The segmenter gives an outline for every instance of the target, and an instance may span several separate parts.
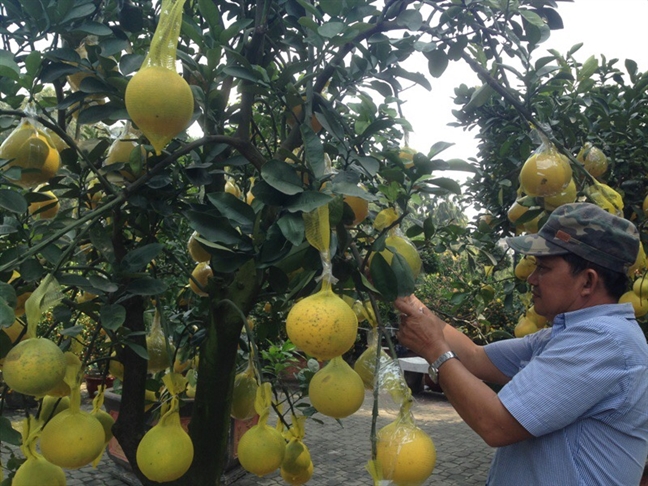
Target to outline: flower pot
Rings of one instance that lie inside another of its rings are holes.
[[[104,384],[104,379],[102,375],[85,374],[84,378],[86,385],[88,394],[90,398],[94,398],[98,390],[98,388],[103,382]],[[105,387],[108,388],[112,387],[114,378],[106,375],[105,380]]]

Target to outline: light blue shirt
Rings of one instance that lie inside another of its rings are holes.
[[[501,341],[487,345],[484,350],[498,369],[513,379],[499,391],[499,398],[507,409],[534,438],[499,448],[494,455],[487,486],[635,486],[639,484],[648,452],[648,346],[644,335],[636,322],[631,304],[611,304],[592,307],[560,315],[555,318],[552,327],[521,338]]]

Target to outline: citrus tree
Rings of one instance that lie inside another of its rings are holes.
[[[517,68],[505,67],[496,59],[475,66],[485,84],[480,87],[459,86],[455,90],[455,100],[461,108],[454,111],[457,126],[476,129],[479,142],[475,176],[466,183],[465,198],[472,202],[481,215],[489,218],[490,225],[478,225],[474,234],[485,252],[491,251],[501,237],[524,232],[537,232],[553,209],[564,202],[588,201],[635,222],[641,233],[642,241],[646,242],[646,135],[643,129],[648,120],[647,99],[648,73],[639,71],[634,60],[607,59],[603,56],[578,60],[580,43],[563,53],[551,49],[544,57],[531,51],[527,57],[519,57]],[[555,165],[546,173],[548,185],[555,184],[563,188],[556,194],[548,196],[527,188],[540,171],[528,163],[549,152],[548,147],[553,151],[548,160],[568,157],[570,161]],[[645,297],[640,291],[638,296],[627,295],[635,304],[636,314],[645,330]],[[644,279],[645,265],[642,247],[637,262],[628,273],[632,280]],[[526,289],[523,275],[508,285],[505,291],[509,296]],[[492,259],[502,269],[510,268],[507,261]],[[530,126],[542,132],[540,136]]]
[[[503,54],[524,56],[561,23],[553,1],[391,2],[380,6],[364,1],[230,3],[226,1],[10,1],[2,2],[3,34],[0,67],[2,144],[0,269],[2,298],[0,321],[5,376],[11,389],[41,398],[63,383],[59,396],[70,395],[70,411],[50,419],[44,411],[23,426],[23,451],[32,465],[41,461],[32,444],[41,433],[46,459],[70,469],[94,460],[95,448],[73,448],[70,434],[82,435],[94,428],[92,444],[104,446],[95,423],[78,409],[78,372],[92,365],[122,378],[119,418],[105,433],[115,435],[141,483],[210,484],[219,482],[226,454],[232,402],[239,371],[248,358],[257,385],[255,409],[261,417],[251,449],[266,444],[268,412],[273,403],[268,362],[281,361],[288,336],[300,350],[331,365],[322,368],[356,389],[359,382],[340,358],[357,340],[357,314],[369,320],[380,338],[382,321],[377,303],[411,292],[422,264],[411,239],[423,241],[444,224],[430,218],[421,195],[442,196],[460,192],[458,182],[443,176],[444,169],[473,169],[466,162],[442,159],[443,141],[414,150],[404,145],[410,125],[399,115],[405,89],[414,82],[430,88],[429,76],[441,77],[448,63],[461,60],[480,66]],[[303,421],[290,401],[290,414],[277,409],[284,425],[292,430],[290,458],[303,449]],[[310,345],[310,336],[326,338],[324,326],[336,314],[345,322],[343,343]],[[188,442],[177,420],[179,399],[188,394],[195,397]],[[368,458],[382,454],[382,465],[400,448],[390,442],[395,426],[380,434]],[[303,484],[313,470],[310,462],[284,470],[292,484]],[[148,431],[149,401],[157,402],[158,425]],[[405,405],[398,426],[418,432]],[[413,55],[420,59],[420,72],[407,71],[401,64]],[[371,304],[351,312],[339,295]],[[3,435],[19,443],[6,418],[1,419]],[[402,472],[391,469],[373,473],[397,480]],[[326,395],[320,387],[314,395],[326,411]],[[53,340],[62,354],[42,352]],[[164,469],[150,459],[157,453],[164,457]],[[374,362],[380,362],[380,348],[373,340]],[[73,457],[58,457],[63,442]],[[52,377],[39,372],[47,366],[53,370]],[[342,418],[349,410],[328,412]],[[294,305],[303,297],[313,305]]]

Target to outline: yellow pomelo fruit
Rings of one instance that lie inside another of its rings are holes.
[[[116,378],[123,381],[124,377],[124,365],[119,361],[115,359],[111,359],[109,363],[109,373]],[[115,353],[112,354],[115,356]]]
[[[643,244],[640,243],[638,252],[636,260],[633,264],[628,270],[627,274],[630,278],[635,279],[636,273],[645,271],[647,268],[647,257],[644,249]]]
[[[286,120],[288,125],[292,128],[295,124],[296,120],[300,120],[302,116],[303,107],[301,104],[295,106],[290,109],[292,113],[288,112],[286,114]],[[320,131],[323,127],[314,113],[311,117],[311,127],[315,133]]]
[[[42,401],[39,418],[45,421],[49,420],[63,411],[68,409],[70,404],[70,398],[66,396],[62,397],[46,395]]]
[[[515,337],[520,338],[526,335],[534,333],[538,331],[538,328],[534,321],[530,319],[523,314],[518,321],[514,329],[514,333]]]
[[[16,341],[22,332],[25,327],[20,321],[17,320],[10,326],[2,329],[3,332],[8,336],[12,343]],[[26,334],[24,334],[22,340],[26,340]],[[17,316],[18,314],[16,311],[15,313]],[[23,312],[24,315],[24,309]]]
[[[413,424],[398,419],[379,430],[377,437],[377,451],[376,458],[382,470],[383,478],[389,480],[398,485],[421,485],[432,473],[436,463],[436,452],[434,444],[430,437],[422,430]]]
[[[372,390],[374,388],[375,378],[376,354],[378,347],[374,345],[368,347],[359,357],[354,364],[354,369],[361,378],[366,389]],[[380,349],[379,379],[380,378],[380,374],[387,366],[390,361],[391,361],[389,355],[382,349]]]
[[[25,303],[28,298],[32,295],[32,292],[28,291],[21,294],[17,296],[17,300],[16,307],[14,311],[15,315],[19,317],[25,314]]]
[[[224,191],[225,192],[230,194],[237,198],[241,198],[241,190],[236,183],[230,180],[227,180],[225,184]]]
[[[538,314],[535,310],[535,308],[532,304],[527,310],[526,313],[526,317],[532,321],[538,329],[542,328],[546,326],[548,322],[547,318]]]
[[[170,353],[172,356],[176,348],[169,342],[169,353],[167,350],[167,346],[165,337],[161,327],[153,326],[150,333],[146,337],[147,352],[149,357],[147,367],[147,371],[151,373],[156,373],[171,367],[171,360]]]
[[[106,168],[114,164],[125,164],[125,169],[120,170],[118,173],[114,172],[110,172],[107,177],[113,183],[121,183],[125,180],[131,182],[143,174],[143,168],[146,157],[146,149],[135,140],[117,139],[112,142],[108,150],[104,164]],[[139,167],[134,170],[131,164],[131,156],[136,163],[139,159]],[[139,149],[139,154],[132,152]]]
[[[42,219],[51,219],[56,216],[60,208],[60,204],[56,195],[51,191],[45,191],[39,193],[48,198],[46,200],[36,201],[29,204],[28,209],[29,214],[33,215],[37,213],[34,217]]]
[[[281,468],[280,472],[282,479],[291,485],[296,486],[302,485],[308,482],[311,478],[314,470],[313,463],[311,462],[306,469],[297,474],[291,474],[285,471],[283,467]]]
[[[213,272],[208,262],[199,262],[194,269],[192,273],[193,279],[189,279],[189,285],[192,291],[198,295],[203,297],[208,295],[208,293],[200,289],[196,284],[194,278],[203,288],[207,288],[208,280],[213,276]]]
[[[645,216],[648,217],[648,194],[644,199],[642,206],[642,209]]]
[[[343,201],[350,206],[354,214],[354,219],[351,226],[355,226],[361,222],[365,220],[369,213],[369,205],[368,201],[360,197],[354,196],[344,196]]]
[[[141,69],[133,77],[128,84],[125,93],[125,103],[127,111],[132,120],[149,140],[153,146],[157,155],[161,154],[162,150],[171,140],[187,127],[192,117],[194,105],[194,99],[190,86],[176,71],[159,66],[148,66]],[[160,92],[160,87],[164,87],[164,91]]]
[[[105,438],[104,441],[106,444],[113,436],[112,427],[115,422],[114,418],[107,412],[103,410],[98,410],[93,413],[94,417],[100,422],[104,431]]]
[[[151,481],[166,482],[176,480],[185,474],[191,465],[194,455],[193,444],[188,434],[181,426],[178,412],[176,411],[162,417],[160,421],[145,434],[137,448],[136,457],[137,463],[142,473]]]
[[[32,187],[46,182],[56,174],[60,166],[60,155],[46,134],[27,123],[24,123],[10,134],[0,147],[0,158],[13,159],[6,167],[20,167],[23,171],[19,180],[14,181],[24,187]]]
[[[608,161],[606,155],[598,148],[594,146],[589,142],[586,142],[582,147],[576,158],[578,162],[584,165],[585,169],[594,177],[597,178],[603,175],[606,171],[608,167]]]
[[[82,467],[92,462],[102,452],[105,441],[105,433],[102,424],[90,413],[83,411],[72,412],[71,408],[61,412],[48,422],[42,431],[40,439],[40,448],[44,457],[50,462],[64,468],[75,469]]]
[[[520,183],[524,193],[534,197],[546,197],[559,194],[566,189],[572,177],[572,170],[567,158],[553,150],[532,154],[525,162],[520,173]]]
[[[247,471],[260,477],[276,471],[281,465],[285,455],[286,443],[281,433],[276,429],[264,423],[255,425],[243,434],[238,445],[238,458],[242,467]]]
[[[517,201],[515,201],[508,210],[507,215],[508,218],[511,223],[515,224],[518,219],[529,210],[529,208],[521,204]]]
[[[598,183],[593,185],[586,187],[584,191],[588,198],[592,200],[597,205],[611,214],[622,215],[624,204],[623,197],[615,190],[606,184]]]
[[[241,420],[247,420],[252,418],[256,413],[254,405],[258,387],[253,371],[247,370],[237,374],[234,381],[233,393],[232,397],[231,416],[236,419]]]
[[[308,448],[302,441],[295,438],[292,438],[286,446],[285,454],[281,466],[282,471],[291,476],[298,476],[308,469],[312,464],[311,455]]]
[[[532,274],[536,267],[536,261],[535,257],[531,256],[525,256],[517,263],[514,269],[514,273],[516,277],[521,280],[525,280]]]
[[[339,297],[329,288],[324,288],[318,292],[297,302],[290,310],[286,319],[286,331],[291,341],[300,349],[306,353],[320,360],[328,360],[343,354],[352,347],[356,339],[358,324],[355,312]]]
[[[619,303],[631,303],[633,307],[635,314],[636,318],[642,317],[648,313],[648,296],[640,298],[634,291],[627,291],[619,298]]]
[[[3,377],[6,384],[15,391],[28,395],[37,396],[42,396],[57,385],[64,377],[67,365],[64,353],[54,342],[44,338],[31,338],[20,342],[9,351],[5,358],[3,369]]]
[[[633,284],[633,289],[632,287],[633,292],[639,296],[644,299],[648,297],[648,275],[644,274],[635,280]]]
[[[410,147],[406,146],[401,149],[399,153],[399,158],[403,163],[405,168],[409,168],[414,167],[413,158],[417,153],[417,151]]]
[[[66,486],[66,477],[62,468],[49,462],[39,454],[28,457],[26,461],[18,468],[11,482],[12,486]]]
[[[373,225],[376,230],[380,231],[388,227],[392,224],[397,220],[399,216],[395,209],[390,207],[382,210],[378,213],[374,221]]]
[[[190,237],[187,244],[187,248],[190,256],[195,262],[209,262],[211,258],[211,254],[204,248],[196,238],[198,235],[198,233],[194,231]]]
[[[347,364],[342,357],[338,356],[334,358],[325,366],[318,371],[312,378],[309,385],[309,396],[311,403],[316,410],[324,415],[338,419],[346,417],[356,412],[361,406],[364,400],[364,382],[357,372]]]
[[[396,252],[405,258],[413,274],[414,278],[417,278],[420,272],[422,265],[422,261],[415,245],[405,237],[397,234],[388,236],[385,240],[385,244],[387,248],[380,252],[390,266],[393,258],[393,253],[390,247],[396,250]],[[371,264],[372,257],[370,257],[369,263]]]
[[[556,195],[552,196],[548,196],[544,198],[543,203],[544,210],[551,211],[564,204],[567,204],[575,202],[577,197],[577,190],[575,182],[573,178],[572,178],[565,189],[560,193]]]

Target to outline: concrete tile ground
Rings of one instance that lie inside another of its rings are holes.
[[[423,484],[439,486],[476,486],[484,484],[493,452],[458,416],[443,395],[425,391],[415,396],[415,403],[412,409],[416,423],[428,433],[435,443],[437,454],[437,465],[431,477]],[[307,483],[312,486],[374,486],[365,466],[370,457],[371,412],[373,401],[372,393],[367,393],[362,408],[352,416],[342,420],[342,425],[333,419],[322,417],[321,423],[311,420],[307,422],[305,442],[311,451],[315,466],[313,478]],[[96,470],[91,465],[74,471],[66,471],[68,486],[137,486],[138,482],[114,464],[112,460],[105,454]],[[236,467],[225,476],[224,483],[239,486],[285,486],[278,472],[260,479]],[[377,423],[378,429],[396,418],[397,410],[387,395],[380,395],[380,413]],[[3,446],[2,462],[8,457]]]

